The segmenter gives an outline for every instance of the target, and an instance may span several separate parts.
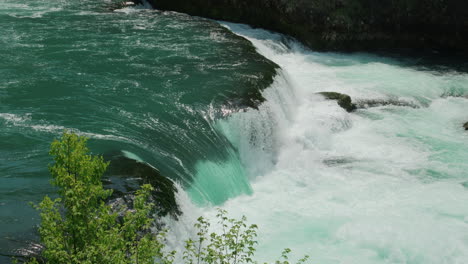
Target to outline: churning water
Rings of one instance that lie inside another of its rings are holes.
[[[241,25],[223,23],[228,28],[251,41],[260,53],[280,66],[281,70],[274,82],[263,94],[267,100],[259,109],[235,114],[216,122],[215,127],[224,134],[237,149],[253,193],[239,196],[219,206],[237,217],[245,214],[251,222],[260,224],[259,257],[269,261],[276,260],[284,247],[291,247],[298,257],[309,253],[314,263],[468,263],[468,162],[468,136],[461,126],[468,117],[468,75],[450,70],[441,71],[422,66],[413,59],[404,58],[394,59],[367,54],[350,55],[312,52],[279,35]],[[179,198],[186,206],[185,220],[176,223],[176,228],[191,226],[194,216],[201,214],[215,221],[215,206],[194,207],[183,195]],[[349,114],[332,101],[323,100],[316,92],[330,91],[349,94],[361,109]],[[207,197],[212,197],[221,190],[208,185],[203,189]],[[207,163],[202,161],[196,182],[209,181],[202,175]],[[239,177],[239,184],[244,184],[245,178]],[[177,230],[176,238],[184,236]]]
[[[283,36],[242,25],[216,22],[176,13],[134,8],[109,11],[107,1],[23,1],[3,0],[0,6],[0,250],[11,250],[20,234],[31,234],[33,226],[38,223],[37,214],[26,204],[54,191],[48,184],[48,144],[66,128],[91,138],[90,147],[96,153],[121,150],[156,167],[165,175],[179,182],[178,199],[184,214],[177,222],[168,220],[172,229],[169,239],[170,247],[181,248],[180,242],[191,233],[194,219],[201,215],[214,220],[217,206],[226,209],[233,216],[247,215],[249,222],[259,224],[259,259],[273,261],[285,247],[291,248],[297,258],[307,253],[315,263],[355,263],[468,264],[468,135],[461,126],[468,120],[468,75],[451,67],[435,67],[408,57],[391,58],[368,54],[316,53]],[[357,111],[349,113],[316,93],[330,91],[348,94],[359,107]],[[261,89],[266,100],[256,109],[246,107]]]

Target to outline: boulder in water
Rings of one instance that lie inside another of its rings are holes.
[[[348,112],[352,112],[352,111],[356,110],[356,105],[352,103],[351,97],[348,95],[335,92],[319,92],[318,94],[322,95],[323,96],[327,99],[332,100],[336,100],[339,106],[340,106]]]
[[[365,100],[358,100],[356,103],[356,107],[360,109],[361,108],[379,107],[382,106],[399,106],[404,107],[419,108],[419,106],[418,105],[414,103],[396,99],[367,99]]]

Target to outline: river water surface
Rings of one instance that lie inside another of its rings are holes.
[[[410,57],[388,57],[369,54],[314,53],[284,36],[246,26],[212,21],[171,12],[163,12],[142,8],[125,8],[111,11],[107,1],[23,1],[3,0],[0,6],[0,254],[9,254],[26,240],[34,240],[34,225],[39,224],[37,213],[28,205],[29,201],[37,202],[46,194],[53,194],[46,166],[52,161],[47,154],[50,142],[66,129],[88,136],[93,154],[119,150],[157,167],[163,174],[178,182],[179,188],[178,200],[184,213],[179,221],[167,220],[170,227],[169,246],[178,249],[183,238],[191,234],[193,221],[201,215],[214,220],[217,207],[225,208],[234,217],[245,215],[260,227],[258,255],[262,261],[274,261],[285,246],[291,248],[297,257],[308,254],[315,263],[435,263],[468,263],[468,135],[461,126],[468,120],[468,75],[458,70],[459,63],[442,66]],[[333,91],[350,95],[360,108],[348,114],[333,101],[328,101],[315,93]],[[267,100],[256,109],[247,107],[257,104],[259,90]]]

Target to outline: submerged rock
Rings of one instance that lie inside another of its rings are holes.
[[[392,105],[395,106],[399,106],[415,108],[419,108],[419,106],[414,103],[399,100],[389,99],[372,99],[368,100],[360,100],[356,102],[356,107],[359,108],[365,108],[376,107]]]
[[[396,99],[361,99],[354,102],[349,95],[344,94],[335,92],[319,92],[319,94],[330,100],[337,100],[338,104],[344,109],[349,112],[359,109],[364,109],[373,107],[390,106],[388,105],[394,106],[398,106],[416,108],[420,108],[420,106],[412,102],[404,101]]]
[[[332,158],[328,158],[323,160],[323,163],[328,166],[330,167],[334,167],[338,166],[347,165],[351,163],[356,162],[356,159],[347,157],[334,157]]]
[[[12,260],[15,259],[20,263],[24,263],[32,258],[36,258],[39,263],[46,263],[45,259],[41,255],[41,253],[44,248],[44,246],[38,242],[40,240],[37,228],[30,228],[27,232],[17,233],[13,232],[4,237],[5,240],[8,241],[7,244],[0,244],[0,263],[11,263]]]
[[[462,182],[461,184],[464,188],[468,189],[468,181],[464,181],[466,182]]]
[[[468,122],[466,122],[463,126],[465,129],[466,130],[468,130]]]
[[[103,178],[103,183],[105,188],[114,190],[109,202],[114,208],[123,208],[123,205],[126,205],[128,209],[132,209],[134,193],[139,189],[142,184],[151,184],[154,188],[152,199],[156,206],[155,213],[159,216],[163,216],[170,215],[176,218],[181,213],[175,197],[177,190],[172,180],[161,175],[158,170],[147,163],[126,157],[121,152],[113,155],[107,155],[106,159],[111,162]]]
[[[339,106],[340,106],[348,112],[351,112],[357,109],[355,104],[353,104],[350,96],[348,95],[335,92],[320,92],[317,94],[319,94],[323,96],[327,99],[332,100],[336,100]]]

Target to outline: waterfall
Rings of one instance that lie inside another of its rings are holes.
[[[271,86],[262,93],[267,100],[259,108],[237,113],[216,121],[215,128],[226,136],[237,150],[236,166],[243,165],[242,173],[234,173],[220,189],[208,179],[201,191],[209,199],[215,192],[229,192],[231,188],[248,185],[250,192],[242,192],[221,204],[211,201],[201,206],[194,205],[190,193],[181,192],[179,199],[185,213],[181,220],[170,224],[174,230],[168,239],[174,248],[181,247],[180,241],[193,231],[190,227],[199,215],[215,220],[216,206],[225,209],[234,216],[246,215],[251,223],[258,224],[260,229],[258,255],[261,260],[272,261],[278,257],[283,248],[290,247],[298,258],[307,253],[317,263],[466,263],[468,259],[468,245],[466,237],[468,224],[468,192],[466,188],[467,172],[468,137],[461,127],[468,111],[468,102],[463,98],[443,95],[453,90],[468,94],[468,74],[453,72],[443,72],[415,67],[410,61],[394,59],[368,54],[317,53],[303,48],[300,44],[281,35],[236,24],[222,23],[228,28],[252,42],[259,53],[278,64],[282,69]],[[400,100],[413,105],[383,105],[348,113],[335,102],[326,100],[316,92],[331,91],[348,94],[355,100]],[[203,178],[204,167],[212,166],[206,161],[196,176]]]

